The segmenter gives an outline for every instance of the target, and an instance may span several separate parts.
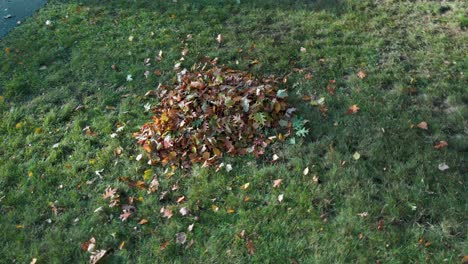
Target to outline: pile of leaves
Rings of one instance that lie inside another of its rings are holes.
[[[216,163],[224,154],[235,155],[253,154],[257,157],[265,153],[265,149],[274,139],[283,140],[294,130],[293,113],[297,110],[286,103],[287,93],[285,89],[278,89],[282,81],[272,76],[256,80],[250,73],[214,66],[208,69],[200,67],[191,72],[184,70],[178,72],[176,81],[173,86],[161,85],[155,90],[149,91],[145,96],[155,96],[159,101],[156,107],[150,109],[154,114],[151,122],[144,124],[139,132],[134,134],[140,144],[148,154],[151,165],[159,164],[175,166],[188,169],[195,163],[202,163],[205,167]]]

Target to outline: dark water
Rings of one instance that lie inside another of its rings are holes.
[[[0,39],[5,35],[13,28],[18,25],[18,21],[22,21],[26,18],[33,14],[36,10],[43,6],[47,0],[0,0]]]

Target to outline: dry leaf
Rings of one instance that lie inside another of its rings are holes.
[[[170,219],[173,215],[173,214],[172,210],[168,208],[162,207],[160,211],[163,215],[163,217]]]
[[[160,246],[160,249],[161,251],[166,249],[169,244],[169,241],[167,241],[163,242]]]
[[[307,51],[306,48],[302,47],[301,46],[300,51],[301,53],[305,53]]]
[[[219,44],[221,44],[223,40],[223,38],[221,34],[218,34],[217,38],[216,39]]]
[[[117,188],[115,188],[107,187],[104,194],[103,195],[103,199],[112,198],[116,193],[117,192]]]
[[[279,158],[280,157],[276,154],[274,154],[272,158],[272,160],[273,162],[278,160]]]
[[[447,141],[441,141],[433,147],[436,149],[441,149],[447,146],[448,146],[448,145]]]
[[[273,188],[278,188],[282,183],[282,179],[276,179],[278,180],[274,180],[273,183]]]
[[[125,246],[125,241],[122,241],[119,246],[119,250],[123,250]]]
[[[188,226],[187,230],[190,232],[193,230],[194,226],[194,224],[192,224]]]
[[[445,171],[445,170],[449,169],[449,167],[446,163],[442,163],[438,165],[438,169],[441,171]]]
[[[185,244],[185,243],[187,239],[186,233],[182,232],[178,233],[176,235],[176,243],[179,244]]]
[[[303,174],[304,176],[308,175],[309,171],[309,167],[307,167],[303,170]]]
[[[148,223],[149,221],[146,219],[141,219],[139,222],[140,225],[144,225]]]
[[[364,212],[356,214],[361,217],[364,217],[368,216],[368,212]]]
[[[355,103],[354,105],[350,106],[347,111],[346,114],[348,115],[357,113],[360,109]]]
[[[277,201],[281,203],[283,201],[284,195],[284,194],[279,194],[281,195],[278,195],[277,199],[279,200]]]
[[[426,130],[428,129],[428,125],[427,122],[423,121],[421,122],[416,126],[421,129]]]
[[[119,218],[123,221],[122,222],[127,220],[132,214],[132,212],[128,211],[124,212],[123,211],[123,215],[122,213]]]
[[[361,72],[360,70],[357,74],[357,77],[361,79],[365,78],[367,76],[365,72],[361,70]]]
[[[249,181],[248,183],[246,183],[239,188],[242,190],[246,190],[250,185]]]
[[[36,264],[37,260],[37,258],[33,258],[30,263],[31,264]]]
[[[182,216],[186,216],[188,213],[188,209],[186,207],[182,207],[179,211]]]
[[[157,177],[154,176],[148,188],[148,193],[153,193],[157,191],[159,186],[159,182],[157,178]]]
[[[90,257],[90,264],[96,264],[98,263],[107,255],[108,251],[106,250],[99,250],[93,253]]]
[[[185,200],[185,196],[183,196],[179,197],[176,201],[177,203],[181,203]]]
[[[385,223],[383,219],[382,219],[378,221],[377,228],[379,231],[382,231],[384,228]]]
[[[248,250],[250,255],[254,255],[255,251],[255,249],[251,240],[249,238],[246,243],[246,246]]]

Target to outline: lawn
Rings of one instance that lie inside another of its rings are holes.
[[[467,238],[468,111],[467,54],[467,4],[464,0],[407,2],[386,0],[292,1],[180,1],[66,1],[53,0],[0,41],[0,233],[0,263],[28,263],[36,257],[38,263],[84,263],[91,257],[84,244],[94,236],[97,249],[113,249],[103,262],[109,263],[424,263],[460,263],[468,253]],[[281,86],[288,90],[290,104],[298,108],[297,115],[307,121],[308,135],[274,142],[263,156],[224,157],[221,162],[232,165],[232,170],[196,167],[189,171],[148,165],[143,151],[132,134],[152,118],[145,106],[158,106],[158,101],[144,94],[162,84],[174,84],[176,62],[187,69],[206,58],[218,58],[218,64],[249,72],[258,77],[274,75],[288,80]],[[120,221],[120,207],[111,207],[103,195],[107,187],[117,188],[123,204],[132,198],[137,211],[127,221]],[[161,182],[157,191],[150,193],[139,181],[149,184],[154,173]],[[183,207],[189,212],[185,216],[179,212]],[[220,33],[223,39],[220,45],[216,38]],[[282,184],[273,186],[279,178]]]

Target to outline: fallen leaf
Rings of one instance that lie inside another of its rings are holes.
[[[278,180],[274,180],[273,183],[273,188],[278,188],[282,183],[282,179],[276,179]]]
[[[125,244],[125,241],[122,241],[119,246],[119,250],[123,250],[125,246],[126,242]]]
[[[446,163],[441,163],[438,165],[438,168],[440,171],[444,171],[450,168],[449,167]]]
[[[282,202],[284,198],[284,194],[279,194],[281,195],[278,195],[277,199],[279,200],[277,201],[281,203]]]
[[[382,231],[384,228],[385,223],[383,219],[382,219],[378,221],[377,228],[379,231]]]
[[[179,197],[176,201],[177,203],[181,203],[185,200],[185,196],[183,196]]]
[[[356,151],[353,155],[353,157],[355,160],[359,160],[361,156],[359,152]]]
[[[146,219],[141,219],[139,222],[140,225],[144,225],[148,223],[149,221]]]
[[[304,176],[308,175],[309,171],[309,167],[307,167],[303,170],[303,174]]]
[[[242,190],[246,190],[250,185],[249,181],[248,183],[246,183],[239,188]]]
[[[190,232],[193,230],[194,226],[194,224],[192,224],[188,226],[187,230]]]
[[[173,215],[173,214],[172,210],[168,208],[162,207],[160,211],[163,215],[163,217],[170,219]]]
[[[246,246],[248,250],[250,255],[254,255],[255,251],[254,245],[253,244],[251,240],[249,238],[246,243]]]
[[[179,244],[185,244],[187,239],[186,233],[182,232],[178,233],[176,235],[176,243]]]
[[[31,264],[36,264],[37,262],[37,258],[33,258],[30,263]]]
[[[106,250],[99,250],[95,252],[90,256],[90,264],[96,264],[98,263],[107,255],[108,251]]]
[[[120,218],[122,222],[127,220],[132,214],[131,212],[127,211],[128,212],[124,212],[120,215],[119,219]]]
[[[357,113],[360,109],[355,103],[354,105],[350,106],[347,111],[346,114],[348,115]]]
[[[365,72],[361,70],[361,72],[360,70],[357,74],[357,77],[361,79],[365,78],[367,76]]]
[[[356,214],[361,217],[367,217],[368,216],[368,212],[364,212]]]
[[[117,190],[117,188],[114,188],[108,187],[105,189],[105,193],[103,195],[103,199],[112,198],[116,194]]]
[[[424,130],[428,130],[428,126],[427,122],[423,121],[421,122],[416,126],[419,128]]]
[[[188,209],[186,207],[182,207],[179,211],[182,216],[186,216],[188,213]]]
[[[223,38],[221,34],[218,34],[217,39],[216,37],[217,42],[221,45],[221,44],[223,40]]]
[[[235,213],[235,210],[229,208],[228,210],[227,208],[227,213],[230,214]]]
[[[441,149],[447,146],[448,146],[448,145],[447,141],[441,141],[433,147],[436,149]]]
[[[305,53],[307,51],[306,48],[302,47],[301,46],[300,51],[301,53]]]
[[[274,154],[272,158],[272,160],[273,162],[278,160],[279,158],[280,157],[276,154]]]
[[[166,241],[162,243],[160,247],[160,249],[161,251],[166,249],[169,244],[169,241]]]

